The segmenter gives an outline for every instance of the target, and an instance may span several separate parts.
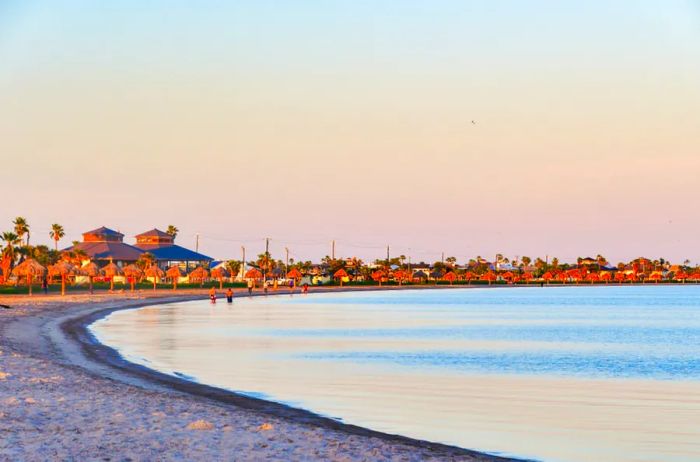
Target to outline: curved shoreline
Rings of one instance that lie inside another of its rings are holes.
[[[290,422],[363,438],[379,439],[391,445],[407,446],[427,452],[440,459],[486,461],[508,461],[523,460],[487,454],[454,446],[385,433],[337,421],[308,411],[210,386],[193,382],[126,361],[117,351],[96,341],[88,329],[89,325],[115,311],[201,299],[203,294],[144,299],[135,301],[118,301],[111,303],[69,305],[63,312],[51,316],[39,326],[48,345],[72,366],[80,367],[103,379],[110,379],[149,390],[177,392],[189,396],[217,402],[223,405],[264,414]],[[387,286],[388,291],[401,289]],[[287,291],[278,291],[279,295],[287,294]],[[315,290],[317,294],[328,290]],[[264,295],[257,292],[254,296]],[[341,289],[330,289],[337,292]]]

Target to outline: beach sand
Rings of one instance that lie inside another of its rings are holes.
[[[205,393],[193,393],[184,385],[177,390],[165,381],[152,380],[148,374],[137,374],[96,361],[59,326],[68,319],[104,310],[161,302],[205,297],[204,291],[178,292],[176,299],[170,290],[110,295],[26,296],[1,297],[0,303],[11,305],[12,309],[0,309],[0,460],[15,461],[56,460],[309,460],[360,461],[390,460],[405,461],[446,460],[455,461],[486,461],[509,460],[456,448],[367,431],[275,405],[267,406],[249,398],[235,397],[227,401]]]

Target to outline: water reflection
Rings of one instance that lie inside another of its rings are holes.
[[[396,292],[278,297],[239,300],[232,306],[204,301],[118,312],[93,327],[99,339],[119,349],[126,358],[169,372],[186,374],[201,382],[266,397],[379,430],[484,450],[549,460],[684,461],[700,459],[700,287],[590,287],[585,288]]]

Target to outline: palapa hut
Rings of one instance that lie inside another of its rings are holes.
[[[340,284],[341,288],[342,287],[344,279],[348,277],[348,274],[345,269],[341,268],[335,272],[333,276],[334,278],[339,280]]]
[[[28,287],[29,295],[32,295],[32,280],[38,277],[42,277],[46,272],[46,268],[40,264],[34,258],[29,258],[17,266],[12,270],[12,274],[16,275],[20,277],[26,277]]]
[[[424,271],[420,270],[416,271],[415,271],[412,276],[413,279],[418,281],[419,282],[425,281],[428,277],[428,276]]]
[[[408,277],[408,273],[405,271],[400,269],[395,271],[394,270],[393,276],[394,280],[398,282],[400,286]]]
[[[123,274],[121,268],[112,262],[111,262],[102,269],[105,277],[109,278],[110,282],[110,291],[113,291],[114,287],[114,277],[119,276]]]
[[[456,274],[452,271],[450,271],[443,276],[442,279],[447,281],[452,285],[453,283],[457,278]]]
[[[218,267],[211,270],[211,277],[217,279],[219,282],[219,290],[223,290],[223,279],[229,277],[228,273],[225,269],[221,267]]]
[[[182,272],[179,267],[180,266],[174,265],[169,267],[165,273],[167,277],[171,279],[173,284],[173,290],[177,289],[177,284],[179,280],[179,278],[183,276]]]
[[[130,264],[122,269],[124,275],[128,280],[130,284],[130,289],[133,293],[136,280],[141,277],[143,271],[134,264]]]
[[[298,282],[303,276],[300,271],[296,268],[292,268],[286,275],[288,279],[292,279],[294,281],[294,285],[295,287],[298,283]]]
[[[66,261],[60,261],[50,267],[50,270],[53,275],[61,276],[61,295],[65,295],[66,280],[67,278],[76,274],[76,267],[72,264]]]
[[[190,283],[199,281],[201,286],[203,286],[204,281],[209,275],[208,271],[200,266],[189,273],[188,277]]]
[[[262,279],[263,275],[261,271],[256,268],[252,268],[246,272],[244,277],[247,279],[251,279],[256,280]]]
[[[157,282],[165,276],[165,272],[155,264],[154,264],[145,270],[145,275],[153,279],[153,290],[156,291]]]
[[[93,291],[93,283],[94,277],[100,276],[101,271],[97,265],[93,262],[90,262],[80,268],[80,272],[84,275],[88,277],[89,285],[89,291],[92,295]]]

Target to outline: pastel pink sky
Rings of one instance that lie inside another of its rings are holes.
[[[614,262],[642,256],[699,262],[700,222],[697,203],[700,168],[700,8],[696,2],[587,2],[585,6],[554,5],[549,2],[300,2],[293,7],[258,1],[232,6],[214,2],[191,6],[129,2],[106,7],[82,2],[9,2],[0,5],[0,230],[9,229],[15,215],[28,217],[34,243],[49,243],[49,224],[59,222],[67,229],[66,245],[85,231],[105,224],[130,236],[153,227],[179,226],[181,244],[194,247],[194,234],[201,233],[200,250],[216,258],[238,258],[243,244],[250,254],[263,252],[265,237],[270,237],[275,257],[287,245],[295,259],[315,259],[330,253],[330,240],[337,239],[336,255],[378,259],[390,243],[393,254],[410,254],[414,261],[439,259],[442,251],[463,261],[477,255],[558,256],[562,261],[601,253]]]

